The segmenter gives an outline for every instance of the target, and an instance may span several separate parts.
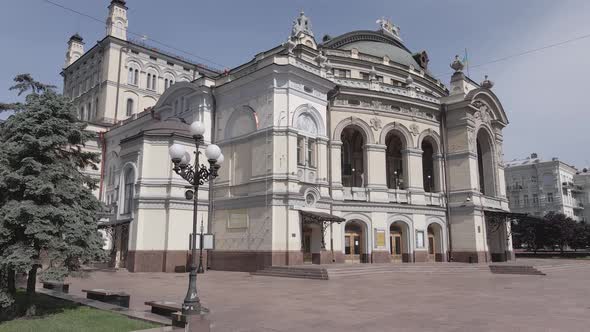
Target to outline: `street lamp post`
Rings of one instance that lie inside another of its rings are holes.
[[[182,315],[191,315],[200,314],[202,310],[200,300],[198,296],[196,282],[197,277],[196,248],[198,197],[199,186],[212,179],[217,177],[220,164],[223,159],[220,148],[216,145],[212,144],[208,145],[205,151],[205,155],[209,163],[209,167],[199,163],[199,158],[200,154],[199,147],[204,143],[203,138],[205,127],[202,122],[194,121],[190,127],[190,132],[194,140],[196,149],[195,156],[195,161],[193,165],[190,164],[191,157],[184,147],[178,144],[173,144],[169,149],[169,154],[174,165],[173,170],[190,184],[193,189],[193,230],[191,238],[191,261],[189,277],[189,284],[186,296],[182,305]],[[201,228],[200,244],[201,250],[200,261],[202,266],[203,229]]]

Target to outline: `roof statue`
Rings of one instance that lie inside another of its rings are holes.
[[[460,60],[458,55],[456,55],[454,60],[450,65],[451,68],[456,72],[460,72],[463,70],[464,66],[463,62]]]
[[[395,38],[401,41],[400,32],[400,28],[392,23],[391,20],[390,20],[383,17],[382,18],[377,20],[376,23],[380,25],[380,30],[385,33],[390,35]]]
[[[482,87],[486,89],[490,89],[494,86],[494,82],[488,79],[488,75],[485,75],[485,77],[484,81],[480,84],[481,86]]]
[[[300,33],[303,33],[308,35],[312,37],[314,37],[312,30],[311,23],[308,17],[306,16],[305,15],[303,11],[302,10],[299,16],[299,17],[294,20],[291,35],[291,37],[298,37]]]

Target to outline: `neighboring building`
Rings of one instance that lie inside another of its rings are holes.
[[[580,221],[584,219],[583,188],[574,181],[577,172],[576,168],[561,161],[557,158],[547,161],[543,160],[534,152],[530,157],[520,160],[514,160],[506,163],[505,174],[505,179],[507,187],[507,196],[511,211],[519,213],[525,213],[540,217],[551,211],[562,213],[575,220]]]
[[[87,143],[86,150],[102,154],[102,134],[119,121],[131,118],[153,106],[164,91],[177,82],[188,82],[206,75],[217,75],[217,72],[178,56],[157,49],[139,40],[128,39],[127,32],[128,23],[126,1],[120,0],[112,0],[108,8],[106,36],[85,53],[83,37],[76,33],[69,39],[62,76],[64,80],[63,87],[63,94],[71,98],[81,120],[88,121],[88,129],[98,133],[96,141]],[[94,176],[97,180],[104,176],[102,167],[98,170],[87,169],[88,173]],[[101,195],[103,182],[100,180],[100,187],[96,192],[97,196]]]
[[[157,97],[142,86],[147,84],[149,56],[176,61],[110,35],[93,49],[107,43],[102,68],[112,78],[129,73],[129,83],[121,83],[119,97],[99,102],[98,119],[123,119],[116,107],[129,98],[153,107],[109,127],[100,145],[103,152],[101,199],[117,207],[108,224],[112,226],[118,266],[125,266],[131,271],[181,271],[187,264],[193,204],[184,197],[186,182],[173,172],[167,148],[176,143],[195,149],[186,124],[199,119],[208,127],[204,141],[220,144],[226,160],[214,185],[215,206],[211,230],[217,240],[208,260],[213,269],[252,271],[270,265],[293,265],[306,263],[355,262],[368,263],[442,261],[480,262],[511,259],[512,247],[508,224],[492,225],[491,214],[508,216],[502,159],[502,130],[509,121],[487,78],[481,85],[464,76],[462,63],[456,59],[449,89],[429,73],[427,52],[412,53],[401,41],[398,27],[383,19],[379,31],[353,31],[317,44],[308,18],[303,13],[295,20],[287,42],[255,56],[253,60],[219,75],[193,65],[192,79],[172,85],[156,101],[143,102],[145,96]],[[199,210],[207,231],[208,185],[199,190]],[[123,1],[112,1],[110,10],[125,18]],[[66,70],[89,58],[87,52]],[[119,51],[125,45],[140,55]],[[162,79],[163,66],[155,77]],[[118,25],[127,26],[126,18]]]
[[[574,176],[574,183],[576,187],[581,189],[583,191],[578,196],[578,203],[580,207],[583,207],[583,220],[586,222],[590,222],[590,172],[588,168],[583,168],[581,172],[577,172]]]

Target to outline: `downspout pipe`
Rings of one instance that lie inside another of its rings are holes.
[[[101,163],[100,168],[101,166],[100,175],[99,196],[99,201],[103,202],[103,189],[105,172],[106,152],[106,144],[105,132],[100,132],[98,133],[99,137],[99,143],[102,145],[101,150]]]
[[[447,116],[448,108],[447,104],[442,103],[441,108],[440,127],[441,137],[441,145],[443,157],[444,184],[445,196],[445,214],[447,222],[448,256],[447,261],[452,262],[453,258],[452,238],[451,215],[449,201],[450,194],[449,189],[449,179],[447,159],[448,150],[447,147],[448,143],[447,122]]]

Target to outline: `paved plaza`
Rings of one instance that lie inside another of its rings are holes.
[[[487,273],[479,269],[457,273],[439,272],[413,271],[357,275],[326,280],[313,280],[256,276],[240,272],[207,271],[205,275],[199,275],[198,286],[202,303],[211,310],[210,319],[214,322],[213,331],[484,331],[587,331],[590,324],[590,265],[588,261],[560,261],[559,265],[520,259],[520,263],[547,265],[546,276],[514,275],[502,275]],[[81,288],[103,288],[128,292],[131,296],[131,309],[148,310],[143,302],[151,300],[168,300],[181,302],[186,292],[188,275],[169,273],[138,273],[97,271],[84,278],[71,278],[70,292],[84,297]]]

